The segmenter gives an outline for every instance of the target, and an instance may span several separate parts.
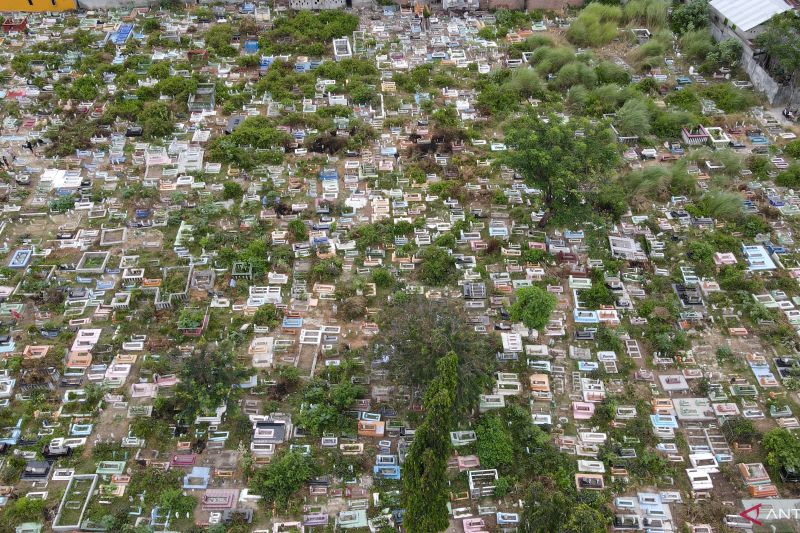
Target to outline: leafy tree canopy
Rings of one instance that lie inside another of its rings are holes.
[[[680,35],[690,31],[703,28],[709,24],[709,9],[707,0],[691,0],[678,6],[673,10],[670,22],[670,26],[673,32]]]
[[[424,402],[426,413],[425,419],[416,432],[403,469],[403,495],[406,505],[404,524],[409,533],[431,533],[446,530],[449,525],[449,515],[447,505],[449,501],[449,487],[446,471],[451,448],[449,433],[453,420],[453,407],[456,395],[458,356],[451,351],[449,354],[437,360],[435,377],[426,391]]]
[[[521,287],[516,293],[516,300],[512,305],[510,311],[512,320],[517,321],[521,321],[526,327],[536,329],[541,329],[547,324],[550,315],[555,307],[557,301],[556,296],[537,286]]]
[[[564,123],[561,118],[551,115],[547,122],[531,114],[527,114],[521,118],[510,123],[506,131],[506,140],[509,150],[503,153],[503,162],[518,171],[528,183],[543,190],[545,204],[550,210],[560,206],[565,206],[582,199],[585,192],[592,189],[617,166],[619,159],[618,148],[611,131],[604,123],[592,124],[582,119]]]
[[[440,286],[445,284],[451,280],[456,274],[455,261],[451,255],[445,250],[437,246],[430,246],[423,252],[422,259],[422,263],[419,274],[422,281],[430,285]]]
[[[316,472],[316,467],[310,458],[298,452],[285,452],[266,466],[256,471],[251,482],[251,486],[256,494],[262,496],[262,500],[266,505],[275,504],[280,509],[286,509],[290,499]]]
[[[441,300],[430,300],[422,296],[401,294],[392,304],[385,307],[380,318],[381,333],[376,339],[374,347],[377,358],[387,358],[390,371],[399,382],[412,387],[426,387],[435,378],[435,367],[429,362],[437,360],[452,351],[458,355],[458,385],[456,391],[455,410],[460,413],[470,412],[474,408],[492,370],[494,359],[494,347],[489,344],[490,339],[475,332],[460,306]]]

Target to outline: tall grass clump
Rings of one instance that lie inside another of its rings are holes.
[[[535,97],[543,97],[546,90],[546,88],[543,80],[535,70],[531,68],[519,68],[514,71],[504,86],[524,98]]]
[[[742,217],[742,198],[739,194],[732,192],[715,190],[709,192],[704,195],[701,201],[703,211],[709,216],[716,219],[731,221]]]
[[[627,85],[630,81],[631,77],[627,70],[621,66],[609,61],[601,61],[595,68],[599,83],[614,83],[622,85]]]
[[[724,164],[724,174],[733,176],[737,176],[743,168],[743,164],[741,156],[737,153],[729,149],[713,150],[707,147],[694,150],[689,154],[688,159],[694,162],[699,166],[702,166],[706,160],[715,161]]]
[[[532,55],[530,61],[538,73],[542,75],[552,74],[560,70],[566,64],[572,62],[575,58],[574,50],[565,46],[560,46],[556,47],[542,47],[535,50]]]
[[[632,172],[621,179],[622,185],[628,196],[632,204],[642,206],[646,201],[661,200],[669,198],[669,185],[671,177],[668,169],[664,167],[649,167],[645,169]]]
[[[665,55],[671,48],[671,36],[669,32],[661,31],[654,34],[648,41],[637,47],[631,52],[630,57],[635,66],[640,70],[646,71],[663,64]]]
[[[615,123],[616,127],[621,134],[626,135],[644,136],[649,134],[651,129],[651,121],[652,117],[647,105],[642,99],[630,99],[616,112]]]
[[[596,3],[592,3],[583,10],[567,31],[567,36],[570,41],[579,46],[600,46],[611,42],[618,34],[618,24],[622,17],[622,11],[619,7]]]
[[[592,67],[583,63],[578,61],[574,61],[562,67],[554,79],[550,83],[551,89],[562,90],[577,85],[582,85],[587,88],[593,88],[597,83],[597,75]]]
[[[714,44],[713,39],[710,33],[707,29],[703,28],[698,30],[688,31],[681,36],[679,43],[681,51],[690,61],[703,61],[714,49]]]
[[[639,25],[644,25],[650,29],[658,29],[667,25],[667,15],[668,3],[663,0],[632,0],[624,6],[623,14],[626,23],[633,23]]]

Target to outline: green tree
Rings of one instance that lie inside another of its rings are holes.
[[[91,147],[91,139],[97,129],[96,124],[84,119],[66,122],[56,128],[50,129],[46,134],[46,138],[52,141],[45,149],[46,155],[51,156],[55,155],[62,156],[75,155],[76,150],[84,150]]]
[[[597,508],[587,503],[577,501],[572,494],[559,490],[555,490],[538,482],[533,485],[530,495],[526,500],[521,519],[521,532],[526,533],[606,533],[609,522],[609,518],[604,508]],[[603,500],[595,500],[595,505]]]
[[[457,110],[454,106],[445,106],[438,109],[431,116],[434,127],[443,129],[450,128],[455,128],[459,126],[460,122]]]
[[[188,495],[184,495],[182,490],[178,487],[169,489],[161,493],[159,500],[159,506],[163,509],[179,515],[183,515],[194,512],[197,502],[197,498]]]
[[[527,328],[539,329],[543,328],[547,323],[552,312],[556,306],[557,300],[554,294],[550,293],[538,286],[522,287],[516,291],[516,299],[512,305],[510,311],[511,319],[515,321],[521,321]]]
[[[148,102],[141,113],[140,118],[143,134],[149,138],[155,138],[167,136],[173,132],[174,126],[174,119],[171,106],[166,102]]]
[[[248,371],[238,363],[234,354],[233,347],[229,342],[225,341],[216,346],[206,346],[202,349],[198,349],[186,360],[180,373],[180,380],[176,389],[176,397],[181,413],[187,420],[192,421],[198,414],[215,409],[225,403],[235,386],[247,377]]]
[[[311,278],[316,281],[329,282],[335,281],[342,273],[342,261],[338,258],[333,258],[331,259],[321,260],[314,265],[311,270]]]
[[[219,55],[224,56],[232,56],[236,53],[235,49],[230,45],[234,34],[234,30],[230,24],[225,23],[213,25],[205,34],[206,45]]]
[[[148,70],[148,76],[155,78],[160,80],[166,78],[170,75],[170,64],[166,61],[159,61],[152,65]]]
[[[419,276],[422,281],[430,285],[439,286],[448,283],[456,274],[455,260],[447,251],[437,246],[428,246],[422,254],[422,263],[420,267]]]
[[[290,137],[287,133],[277,130],[272,122],[264,116],[246,118],[230,135],[222,136],[213,139],[209,146],[209,155],[212,160],[222,162],[234,163],[247,170],[259,164],[270,164],[279,163],[282,159],[282,150],[285,144],[289,142]]]
[[[457,380],[458,357],[452,352],[436,361],[436,375],[425,393],[424,404],[426,412],[424,421],[417,430],[404,465],[402,479],[405,507],[404,526],[409,533],[433,533],[446,530],[449,525],[447,464],[451,449],[449,431],[453,421],[453,409]]]
[[[564,533],[606,533],[608,530],[608,519],[601,512],[585,503],[579,503],[574,507],[570,511],[568,520],[561,530]]]
[[[716,46],[713,51],[709,56],[708,60],[723,67],[735,67],[739,62],[743,52],[743,46],[740,40],[731,38],[720,41]]]
[[[99,94],[98,88],[99,84],[98,80],[92,76],[83,76],[72,83],[71,92],[72,97],[82,101],[93,101]]]
[[[510,150],[503,152],[502,161],[522,174],[529,184],[542,189],[544,202],[548,210],[580,202],[586,192],[596,187],[600,180],[617,166],[619,159],[616,142],[610,129],[604,123],[592,124],[585,120],[574,120],[566,123],[552,115],[546,123],[533,114],[526,114],[521,118],[510,123],[506,130],[505,140]]]
[[[281,319],[282,313],[278,310],[274,304],[264,304],[257,309],[253,316],[253,323],[259,326],[263,326],[273,328],[277,326]]]
[[[606,285],[602,273],[599,272],[593,276],[592,285],[589,289],[582,290],[579,295],[584,306],[590,309],[597,309],[601,306],[606,305],[610,305],[614,303],[614,296]]]
[[[262,502],[268,505],[275,504],[280,511],[285,510],[292,496],[299,491],[302,487],[316,472],[316,467],[312,460],[298,452],[285,452],[276,458],[269,464],[255,472],[251,482],[251,486],[254,492],[262,497]]]
[[[788,83],[795,90],[797,83],[797,77],[800,72],[800,16],[793,11],[788,11],[771,18],[767,24],[767,30],[754,39],[755,45],[768,54],[767,68],[773,77],[784,83]]]
[[[533,486],[529,496],[526,500],[521,519],[521,531],[528,533],[555,533],[560,532],[562,527],[567,523],[573,503],[568,495],[561,491],[548,490],[545,486],[537,482]]]
[[[402,293],[403,298],[396,298],[392,305],[385,306],[379,318],[380,334],[376,337],[373,349],[377,358],[388,359],[388,367],[394,379],[403,384],[412,387],[425,387],[436,377],[435,367],[429,363],[446,355],[452,351],[458,354],[458,380],[455,409],[458,413],[467,414],[473,410],[492,370],[496,351],[489,338],[475,332],[461,307],[443,300],[431,300],[419,295],[406,295]]]
[[[352,408],[355,400],[367,393],[362,386],[352,384],[347,375],[343,375],[340,382],[332,385],[325,379],[312,380],[304,392],[303,398],[304,402],[296,421],[297,425],[316,437],[327,431],[355,431],[355,421],[347,415],[347,411]]]
[[[705,28],[709,23],[709,9],[707,0],[692,0],[673,9],[670,24],[672,31],[677,34],[681,35],[689,31]]]

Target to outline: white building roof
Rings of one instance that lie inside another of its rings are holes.
[[[792,9],[784,0],[712,0],[710,5],[722,14],[729,21],[730,25],[734,25],[739,29],[743,31],[748,31],[767,21],[776,15]]]

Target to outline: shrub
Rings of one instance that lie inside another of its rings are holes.
[[[792,470],[800,470],[800,441],[788,430],[784,428],[777,428],[769,431],[765,434],[762,440],[762,444],[767,453],[766,463],[773,468],[784,468]]]
[[[800,139],[798,139],[788,143],[784,148],[784,152],[795,158],[800,158]]]
[[[535,248],[531,248],[523,251],[522,256],[525,261],[529,263],[534,263],[549,262],[553,257],[544,250]]]
[[[743,112],[758,104],[758,98],[754,93],[735,88],[732,84],[725,83],[719,84],[712,84],[700,90],[701,94],[713,100],[719,108],[727,113],[734,113]]]
[[[343,301],[340,307],[340,311],[343,317],[348,320],[354,320],[362,317],[366,314],[367,308],[366,303],[367,305],[366,299],[362,296],[352,296]]]
[[[743,51],[743,44],[737,39],[728,38],[717,43],[714,49],[707,60],[715,66],[733,67],[740,61]]]
[[[701,111],[701,105],[698,97],[694,90],[690,88],[684,88],[684,89],[671,93],[665,98],[665,102],[670,105],[674,106],[694,114],[699,115]]]
[[[776,184],[786,187],[795,188],[800,187],[800,164],[796,163],[793,163],[785,170],[779,173],[775,180]]]
[[[64,213],[73,208],[75,203],[75,197],[72,195],[67,195],[58,198],[58,199],[50,201],[48,206],[51,211],[57,213]]]
[[[588,107],[591,114],[600,115],[607,113],[612,113],[616,111],[620,104],[620,86],[613,84],[608,84],[597,87],[588,94]]]
[[[379,288],[385,289],[390,288],[395,284],[395,280],[391,273],[387,269],[383,268],[377,268],[372,271],[371,276],[372,282]]]
[[[503,86],[515,92],[522,98],[537,97],[543,97],[546,89],[542,79],[534,69],[523,69],[521,68],[514,71],[510,78]]]
[[[766,156],[750,155],[746,161],[748,169],[759,179],[766,179],[771,168],[771,164],[769,160]],[[797,148],[800,148],[799,144]]]
[[[693,115],[684,111],[659,111],[656,115],[652,123],[652,133],[661,138],[668,138],[673,139],[679,137],[683,128],[692,126],[696,121]]]
[[[638,68],[643,69],[649,69],[660,65],[663,61],[665,53],[668,49],[668,44],[658,40],[651,40],[634,49],[631,55]]]
[[[223,198],[226,200],[240,199],[244,193],[244,192],[240,184],[235,182],[226,182],[223,186]]]
[[[593,205],[600,211],[608,213],[615,220],[619,220],[628,210],[628,205],[625,196],[625,191],[619,187],[617,183],[611,183],[601,186],[594,198]]]
[[[511,435],[501,419],[496,415],[483,415],[475,430],[477,438],[477,454],[480,459],[481,467],[490,469],[508,467],[513,464],[513,455],[514,449]]]
[[[289,222],[288,229],[291,233],[295,241],[304,241],[308,239],[308,231],[303,221],[299,219],[296,219]]]

